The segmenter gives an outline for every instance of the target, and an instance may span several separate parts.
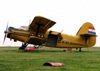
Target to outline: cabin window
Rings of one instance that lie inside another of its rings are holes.
[[[64,41],[61,42],[64,43]]]
[[[68,44],[70,43],[66,41],[66,44]]]

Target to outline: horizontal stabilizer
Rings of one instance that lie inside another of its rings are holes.
[[[83,35],[92,36],[96,36],[97,38],[97,35],[93,34],[80,34],[80,36],[85,36]]]

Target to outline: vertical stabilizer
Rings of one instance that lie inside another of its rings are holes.
[[[96,36],[96,32],[94,26],[89,22],[87,22],[83,24],[81,28],[80,26],[80,28],[76,35],[83,35],[87,34],[88,35],[92,35]]]
[[[84,39],[82,40],[86,42],[84,43],[88,45],[86,46],[94,46],[96,42],[96,32],[94,27],[92,23],[88,22],[87,22],[83,24],[80,28],[76,35],[77,36],[79,36]]]

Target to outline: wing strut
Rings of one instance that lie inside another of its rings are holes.
[[[36,35],[37,37],[41,26],[44,26],[42,24],[36,23],[37,27],[38,26],[36,31]]]
[[[43,28],[43,29],[47,27],[51,21],[49,21]]]

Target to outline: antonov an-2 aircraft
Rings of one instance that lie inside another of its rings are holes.
[[[7,25],[5,32],[4,30],[5,35],[4,40],[4,42],[6,37],[14,40],[15,41],[20,41],[22,42],[22,46],[18,48],[23,50],[28,46],[26,45],[31,44],[41,46],[46,46],[58,48],[79,48],[79,51],[81,51],[81,48],[90,47],[95,45],[96,41],[96,34],[94,26],[89,22],[84,23],[80,28],[76,34],[77,35],[73,36],[59,32],[49,30],[49,28],[51,28],[56,22],[44,17],[40,16],[35,16],[33,20],[30,25],[26,27],[27,26],[21,26],[21,28],[17,28],[11,27],[7,28],[9,27]]]

